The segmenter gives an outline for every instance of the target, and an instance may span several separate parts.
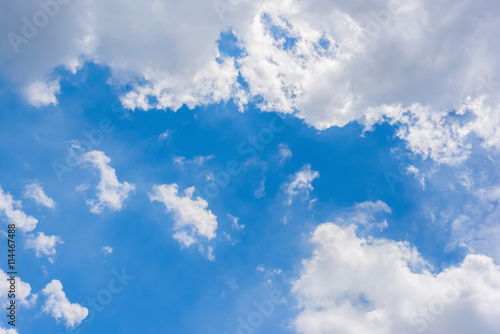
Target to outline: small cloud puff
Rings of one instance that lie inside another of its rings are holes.
[[[56,204],[55,201],[46,195],[42,187],[37,183],[31,183],[33,184],[26,185],[25,188],[23,195],[25,198],[29,198],[35,200],[35,202],[39,205],[46,206],[44,207],[50,208],[54,208]]]
[[[113,253],[113,248],[109,246],[106,246],[102,247],[100,251],[105,255],[109,255]]]
[[[313,181],[320,176],[318,172],[312,170],[310,164],[305,164],[300,170],[293,175],[290,182],[284,184],[285,193],[288,197],[286,204],[291,205],[294,197],[300,194],[303,194],[305,199],[309,199],[309,193],[314,189],[312,186],[312,181]]]

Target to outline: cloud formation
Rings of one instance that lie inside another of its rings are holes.
[[[115,169],[110,166],[111,159],[104,154],[104,152],[94,150],[83,155],[82,160],[91,163],[93,167],[97,169],[100,173],[100,181],[97,187],[97,199],[93,199],[86,202],[89,204],[91,213],[100,214],[106,207],[114,211],[120,211],[122,208],[125,201],[135,190],[135,185],[126,182],[120,183],[117,177]]]
[[[31,84],[26,88],[24,93],[27,98],[29,103],[34,106],[39,108],[43,106],[51,105],[57,105],[58,101],[57,100],[56,94],[60,93],[59,81],[56,80],[51,82],[45,83],[47,82],[38,81]]]
[[[56,254],[56,249],[57,244],[61,244],[63,243],[62,239],[58,236],[53,236],[55,235],[50,236],[46,235],[42,232],[39,232],[35,238],[33,235],[28,235],[26,241],[26,248],[35,250],[37,258],[44,255],[49,257]]]
[[[0,44],[1,71],[24,91],[30,103],[36,106],[55,104],[60,85],[52,70],[61,65],[75,72],[86,59],[111,67],[115,85],[133,87],[120,98],[126,108],[147,110],[153,108],[178,110],[182,105],[193,107],[233,99],[242,109],[250,102],[255,102],[263,110],[294,114],[320,130],[358,120],[368,128],[379,122],[386,121],[403,126],[398,134],[416,152],[442,163],[455,164],[468,157],[470,135],[476,136],[485,148],[500,148],[500,103],[498,78],[500,74],[498,20],[500,5],[494,0],[481,1],[463,0],[439,3],[429,0],[375,0],[363,6],[343,1],[308,0],[238,1],[217,7],[215,2],[198,1],[188,4],[168,0],[126,1],[126,5],[117,0],[60,3],[54,0],[50,9],[32,1],[10,3],[9,12],[0,13],[2,30],[20,37],[15,41],[6,37]],[[222,34],[229,32],[236,36],[239,54],[221,52],[216,44]],[[123,10],[111,17],[105,14],[118,6]],[[48,22],[35,21],[43,12]],[[198,22],[187,25],[182,22]]]
[[[302,168],[291,177],[291,181],[284,184],[284,189],[285,193],[288,197],[287,202],[288,205],[291,205],[293,198],[300,194],[304,195],[304,199],[308,199],[310,191],[314,190],[312,183],[316,178],[319,178],[319,172],[311,170],[311,166],[309,164],[305,164]]]
[[[42,308],[42,311],[49,314],[57,320],[61,319],[65,322],[65,326],[73,328],[81,323],[88,315],[88,309],[76,303],[71,303],[64,292],[62,283],[58,280],[53,280],[41,291],[46,298],[45,302]]]
[[[20,201],[15,201],[10,193],[5,193],[0,185],[0,212],[3,212],[7,218],[9,223],[14,223],[21,231],[25,232],[29,232],[35,229],[37,225],[38,221],[36,218],[28,215],[19,209],[22,207]]]
[[[200,156],[196,156],[191,159],[186,159],[186,157],[179,156],[174,157],[174,163],[175,163],[181,166],[190,165],[202,166],[206,163],[205,162],[214,158],[215,158],[214,155],[209,155],[205,156],[201,155]]]
[[[434,274],[429,265],[409,243],[373,238],[361,238],[356,235],[356,224],[341,227],[329,222],[316,227],[311,239],[315,247],[312,257],[304,260],[300,278],[293,285],[293,292],[298,297],[301,310],[294,322],[295,329],[301,334],[336,333],[418,333],[436,334],[445,332],[462,333],[496,333],[500,324],[500,288],[498,284],[500,277],[500,267],[488,256],[469,254],[459,266],[449,268]]]
[[[452,213],[450,218],[440,212],[441,216],[437,218],[439,221],[443,220],[449,224],[451,233],[448,241],[447,250],[452,250],[457,248],[461,248],[469,253],[477,253],[486,254],[492,257],[497,261],[500,261],[500,246],[498,242],[500,239],[500,226],[497,224],[500,219],[500,185],[493,185],[483,187],[477,186],[468,193],[464,202],[451,209],[450,207],[447,211]]]
[[[293,157],[292,151],[289,148],[286,144],[282,143],[280,143],[279,146],[280,159],[279,164],[282,165],[289,159]]]
[[[109,246],[103,246],[100,251],[105,255],[109,255],[113,253],[113,248]]]
[[[155,185],[149,195],[151,201],[157,201],[164,204],[168,212],[173,212],[175,221],[174,228],[175,231],[174,238],[180,242],[183,246],[188,247],[199,242],[199,237],[203,237],[209,240],[213,239],[216,235],[216,230],[218,225],[217,218],[208,207],[208,203],[200,197],[193,199],[195,188],[191,187],[184,190],[184,196],[178,194],[178,184],[172,184],[168,185]]]
[[[31,294],[31,285],[23,281],[22,281],[20,277],[16,277],[16,303],[23,306],[23,307],[30,308],[36,304],[38,296],[37,294]],[[1,268],[0,271],[0,306],[5,307],[11,300],[7,298],[8,296],[8,292],[10,289],[10,284],[8,280],[11,277],[5,273]]]
[[[54,208],[56,204],[55,204],[54,200],[47,196],[44,191],[42,187],[37,183],[31,183],[33,184],[26,185],[25,188],[23,195],[26,198],[30,198],[34,200],[39,205],[41,205],[50,208]]]

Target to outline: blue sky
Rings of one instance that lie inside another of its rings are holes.
[[[460,15],[474,7],[476,18],[491,10],[498,14],[498,5],[475,5],[465,0],[447,27],[437,24],[445,8],[430,9],[428,0],[393,12],[388,2],[376,1],[365,9],[335,1],[334,5],[312,0],[307,6],[294,1],[233,3],[221,18],[214,6],[209,16],[203,6],[191,12],[172,3],[151,1],[139,8],[132,0],[113,21],[152,22],[147,39],[133,28],[127,34],[110,29],[98,13],[92,26],[75,26],[71,20],[82,4],[58,5],[60,10],[14,58],[8,38],[2,43],[0,86],[0,222],[17,224],[17,261],[21,293],[29,283],[30,293],[18,295],[18,316],[15,328],[0,317],[0,333],[372,333],[458,332],[496,333],[500,311],[498,225],[500,199],[498,166],[497,102],[495,76],[498,61],[489,64],[491,86],[484,82],[483,69],[436,47],[449,32],[461,48],[472,35],[482,33],[475,43],[489,46],[490,28],[473,24]],[[441,29],[431,44],[420,39],[426,33],[417,19],[424,12]],[[354,48],[356,26],[368,27],[373,20],[381,31]],[[180,26],[169,13],[164,20],[141,13],[148,6],[161,13],[169,8],[194,26]],[[471,76],[469,81],[444,85],[436,92],[434,71],[448,78]],[[367,15],[373,9],[390,12],[388,27]],[[39,10],[35,1],[26,7],[10,5],[11,15]],[[81,50],[63,44],[73,38],[87,36]],[[415,49],[404,51],[410,30],[417,36]],[[16,32],[20,23],[12,18],[4,26]],[[497,51],[485,46],[480,56],[486,59]],[[39,221],[34,229],[26,227],[30,216]],[[342,29],[330,22],[335,18],[347,22]],[[27,55],[29,51],[38,52],[40,65]],[[67,25],[58,43],[52,36]],[[8,236],[1,234],[0,242],[5,250]],[[0,262],[1,275],[7,271],[6,260]],[[426,50],[426,57],[419,58],[418,45]],[[7,303],[3,284],[0,304]],[[457,28],[463,19],[467,32]],[[78,35],[86,28],[94,34]],[[288,2],[292,10],[280,10]],[[172,24],[178,33],[167,32]],[[304,9],[302,17],[293,8]]]
[[[286,294],[289,287],[278,279],[269,286],[257,266],[293,272],[303,257],[310,253],[310,247],[304,239],[320,222],[329,221],[345,208],[360,202],[382,200],[392,208],[393,214],[388,216],[390,228],[374,235],[412,242],[439,267],[443,259],[454,262],[462,258],[461,254],[443,252],[441,237],[424,223],[415,230],[404,222],[410,219],[427,220],[413,207],[413,198],[423,192],[413,176],[394,185],[394,193],[385,177],[386,171],[399,175],[399,158],[391,153],[391,148],[401,146],[400,140],[394,139],[394,128],[384,125],[362,135],[364,130],[356,124],[319,132],[296,119],[286,118],[288,124],[257,156],[244,172],[231,178],[229,185],[212,198],[199,191],[194,194],[209,201],[209,207],[219,219],[219,229],[231,235],[234,245],[218,233],[214,262],[209,261],[195,249],[181,249],[172,236],[172,218],[161,205],[149,201],[147,194],[153,184],[178,183],[181,189],[192,186],[202,190],[206,183],[202,172],[208,170],[215,172],[224,171],[227,161],[247,162],[248,155],[240,155],[237,150],[239,144],[267,127],[276,114],[260,112],[254,108],[240,114],[231,102],[192,110],[138,112],[120,120],[126,111],[114,105],[116,96],[106,81],[110,72],[90,62],[76,75],[65,73],[59,105],[41,110],[28,106],[12,92],[4,99],[9,108],[2,115],[2,154],[5,158],[1,174],[3,189],[20,199],[25,185],[36,179],[57,203],[56,209],[41,209],[32,201],[23,201],[24,212],[38,217],[44,233],[62,236],[65,244],[59,245],[55,263],[34,257],[32,250],[20,250],[20,271],[36,292],[53,277],[59,277],[72,300],[85,302],[88,297],[95,298],[98,291],[106,287],[114,269],[119,271],[123,268],[137,278],[82,330],[89,332],[104,332],[120,327],[120,333],[133,333],[147,327],[150,332],[236,332],[238,315],[247,312],[253,300],[265,299],[272,287],[280,288]],[[114,128],[95,149],[102,150],[110,157],[119,177],[137,185],[137,190],[121,212],[104,212],[100,215],[90,213],[84,199],[93,195],[75,192],[76,187],[87,182],[96,184],[96,175],[83,168],[72,168],[59,179],[52,166],[53,161],[64,164],[71,140],[87,140],[82,132],[99,129],[101,119],[110,119]],[[321,174],[310,198],[317,200],[311,209],[302,201],[291,207],[287,206],[280,186],[307,162]],[[44,332],[64,331],[64,325],[33,310],[21,312],[18,331],[31,333],[42,328]],[[294,301],[292,297],[262,328],[262,332],[287,332],[279,325],[294,313]],[[204,166],[178,166],[172,161],[176,158],[214,155]],[[279,144],[286,144],[294,155],[280,167]],[[232,228],[227,213],[237,217],[245,227],[241,232]],[[253,194],[265,177],[266,196],[257,199]],[[106,256],[99,251],[109,244],[114,253]],[[173,131],[170,140],[158,139],[167,130]],[[285,216],[289,217],[286,226],[282,221]],[[129,322],[123,319],[143,319]]]

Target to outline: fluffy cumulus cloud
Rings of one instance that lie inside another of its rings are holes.
[[[42,187],[37,183],[33,183],[25,186],[24,197],[34,199],[37,204],[50,208],[54,208],[55,204],[54,200],[47,196],[44,191]]]
[[[44,255],[49,257],[56,254],[56,248],[57,244],[64,243],[59,236],[49,236],[40,231],[36,237],[32,235],[28,235],[26,241],[26,248],[32,249],[36,252],[36,256],[40,257]]]
[[[21,206],[21,202],[14,200],[11,194],[4,192],[0,186],[0,211],[7,217],[8,223],[14,223],[20,230],[25,232],[29,232],[35,229],[38,223],[37,219],[31,216],[28,216],[27,214],[20,210]]]
[[[41,291],[46,298],[45,302],[42,308],[42,311],[49,314],[57,320],[63,319],[66,327],[74,327],[82,322],[88,316],[88,309],[76,303],[71,303],[64,292],[62,283],[58,280],[53,280]]]
[[[438,5],[432,1],[421,0],[405,1],[373,1],[362,6],[342,1],[295,1],[269,2],[260,7],[248,28],[238,26],[234,31],[239,35],[247,55],[240,60],[240,72],[249,85],[249,96],[262,96],[261,108],[295,114],[319,129],[359,120],[368,127],[384,119],[404,127],[397,135],[408,141],[410,148],[439,162],[454,164],[467,157],[469,135],[474,134],[482,139],[486,147],[498,147],[498,116],[494,113],[499,107],[498,88],[499,63],[495,56],[498,52],[498,43],[492,46],[491,41],[498,41],[495,31],[498,27],[498,21],[492,13],[500,13],[500,6],[492,0],[481,3],[466,0]],[[457,48],[470,50],[462,53],[454,52]]]
[[[218,224],[216,216],[208,208],[208,202],[199,197],[193,199],[195,188],[191,187],[184,190],[184,195],[178,195],[178,184],[172,184],[170,185],[155,185],[149,196],[151,201],[157,201],[164,204],[168,212],[173,212],[175,219],[174,229],[176,232],[173,237],[180,242],[183,246],[188,247],[199,242],[199,237],[203,237],[207,240],[211,240],[215,237]]]
[[[355,224],[343,227],[330,223],[318,226],[311,239],[315,247],[312,257],[303,261],[303,268],[300,278],[294,282],[293,290],[298,298],[301,310],[294,322],[297,332],[305,334],[332,333],[444,333],[497,333],[500,323],[500,267],[489,257],[482,255],[468,255],[460,265],[435,273],[417,251],[406,243],[382,239],[357,237]]]
[[[38,295],[36,294],[31,294],[31,285],[23,281],[18,277],[16,277],[16,303],[24,307],[29,308],[35,305],[37,301]],[[6,274],[1,268],[0,270],[0,304],[2,308],[7,305],[11,301],[8,298],[8,292],[10,289],[10,282],[7,280],[10,279],[10,275]]]
[[[306,200],[309,196],[309,194],[313,189],[312,182],[317,178],[319,178],[319,172],[311,170],[311,166],[308,164],[306,164],[297,172],[292,176],[290,182],[284,184],[284,193],[288,196],[287,203],[289,205],[291,205],[293,198],[300,194],[302,194]]]
[[[500,5],[494,0],[478,1],[466,0],[437,2],[429,0],[376,0],[362,6],[357,2],[315,0],[233,1],[196,1],[192,3],[150,0],[64,2],[56,0],[37,1],[9,2],[9,10],[0,14],[2,29],[7,35],[0,44],[1,72],[16,82],[35,106],[55,104],[59,86],[51,71],[61,64],[74,71],[87,59],[111,67],[115,84],[131,83],[134,88],[122,97],[122,104],[130,109],[170,108],[175,110],[185,104],[190,107],[234,99],[242,107],[251,100],[257,102],[261,109],[295,114],[320,130],[358,120],[369,126],[385,119],[404,127],[397,135],[408,141],[409,147],[442,163],[456,163],[467,157],[469,136],[473,134],[488,148],[500,148],[500,116],[499,77],[500,73],[498,23]],[[238,56],[219,52],[216,40],[231,27],[242,51]]]
[[[144,77],[149,83],[145,85],[137,87],[135,90],[128,93],[120,100],[125,108],[136,109],[147,110],[151,108],[176,110],[187,104],[188,108],[193,108],[199,105],[204,105],[226,101],[232,97],[237,99],[240,85],[236,81],[238,74],[233,60],[226,59],[220,64],[214,58],[206,67],[198,73],[187,79],[184,75],[174,76],[170,73],[163,72],[147,71]],[[158,101],[152,105],[150,103],[152,96]]]
[[[47,83],[40,81],[35,82],[31,84],[26,88],[24,93],[30,104],[36,107],[40,107],[52,104],[53,105],[57,105],[57,99],[56,94],[60,93],[60,88],[58,80],[57,80]]]
[[[143,79],[149,82],[144,85],[137,85],[135,90],[123,98],[123,105],[145,109],[150,109],[146,96],[158,96],[157,106],[177,109],[183,104],[193,106],[198,104],[216,102],[222,99],[228,99],[237,87],[236,78],[238,74],[231,57],[218,61],[219,54],[216,43],[222,30],[226,30],[230,23],[220,18],[211,1],[197,1],[189,4],[170,0],[166,1],[152,0],[140,1],[128,0],[124,2],[116,0],[95,1],[30,0],[22,3],[9,3],[8,11],[1,11],[0,20],[5,36],[0,45],[0,56],[4,65],[1,69],[4,75],[17,83],[27,96],[29,101],[36,105],[54,104],[54,96],[58,91],[57,79],[50,74],[55,67],[62,65],[73,71],[77,70],[84,60],[91,60],[111,67],[117,84]],[[242,15],[244,9],[254,5],[241,2]],[[38,53],[37,62],[33,61],[33,51]],[[112,18],[106,13],[115,12]],[[194,21],[198,24],[184,24]],[[118,13],[115,8],[121,8]]]
[[[106,207],[114,211],[120,211],[122,208],[125,201],[131,193],[135,191],[135,185],[126,182],[120,183],[117,177],[115,169],[110,166],[111,159],[104,154],[104,152],[94,150],[83,155],[82,160],[89,163],[100,172],[100,181],[97,187],[98,191],[96,199],[92,199],[87,202],[90,207],[90,211],[99,215]]]

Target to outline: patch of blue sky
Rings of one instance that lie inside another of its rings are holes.
[[[324,57],[334,57],[339,47],[338,43],[332,41],[328,38],[326,36],[322,36],[315,45],[315,49],[318,54]]]
[[[265,24],[268,32],[272,35],[276,42],[280,45],[283,50],[292,50],[299,41],[299,37],[295,36],[292,31],[292,27],[290,23],[283,19],[280,19],[282,25],[276,24],[273,19],[269,14],[265,13],[262,16],[262,20]]]
[[[219,40],[217,41],[219,50],[222,56],[231,57],[235,59],[240,59],[246,55],[246,51],[242,44],[238,41],[238,37],[234,33],[232,30],[228,30],[221,33]]]
[[[2,101],[0,151],[2,162],[0,177],[2,188],[21,200],[24,185],[35,179],[41,182],[47,194],[59,204],[55,210],[41,209],[28,201],[23,201],[23,209],[40,220],[37,230],[63,238],[53,265],[44,258],[38,258],[20,242],[19,257],[21,278],[32,285],[33,292],[38,292],[53,278],[60,279],[70,301],[88,305],[113,277],[112,270],[124,269],[136,278],[94,317],[81,325],[82,332],[103,333],[113,332],[126,333],[148,332],[235,333],[238,326],[238,317],[252,312],[254,301],[266,300],[274,288],[282,289],[289,303],[276,307],[276,313],[264,321],[260,333],[286,333],[280,324],[295,313],[289,284],[278,276],[270,283],[256,267],[279,268],[293,276],[300,267],[300,260],[311,252],[306,236],[320,223],[332,221],[355,203],[382,200],[394,211],[386,216],[390,227],[382,231],[373,231],[374,235],[397,240],[408,240],[435,263],[458,261],[462,255],[456,252],[444,253],[440,232],[414,203],[425,195],[417,181],[410,176],[392,192],[384,177],[386,170],[397,172],[399,162],[390,149],[402,143],[394,137],[394,128],[384,123],[362,137],[363,128],[356,123],[321,131],[311,128],[295,117],[285,116],[288,125],[250,159],[238,151],[238,146],[268,128],[276,113],[262,112],[253,104],[242,114],[232,102],[191,109],[185,107],[176,112],[153,110],[146,112],[132,112],[124,118],[116,102],[117,91],[108,84],[109,70],[91,63],[87,63],[77,74],[63,73],[58,105],[38,109],[28,106],[1,81]],[[83,132],[98,129],[102,119],[109,119],[114,129],[92,148],[107,153],[120,181],[134,183],[138,189],[126,202],[122,212],[105,211],[100,215],[91,214],[85,201],[94,197],[98,176],[94,171],[74,166],[59,180],[51,165],[55,161],[65,164],[69,142],[88,140]],[[147,195],[153,184],[168,184],[177,183],[181,191],[195,185],[195,195],[206,199],[219,224],[215,241],[215,262],[211,262],[195,248],[182,249],[172,237],[174,220],[159,203],[151,203]],[[320,174],[307,201],[297,197],[291,206],[287,206],[282,184],[307,163]],[[65,333],[64,325],[47,316],[36,316],[40,312],[35,309],[21,311],[20,333]],[[207,196],[203,190],[207,183],[206,174],[225,170],[228,162],[234,160],[244,167],[214,198]],[[203,166],[180,166],[173,162],[174,157],[182,156],[188,158],[213,155]],[[283,142],[293,153],[293,157],[283,165],[279,165],[279,146]],[[260,181],[265,178],[265,196],[259,199],[254,196]],[[237,217],[244,230],[234,229],[227,213]],[[100,249],[108,244],[114,248],[114,253],[104,257]],[[170,142],[161,140],[161,134],[168,130],[172,133]],[[82,183],[91,186],[88,191],[75,191]],[[230,242],[223,233],[230,235]]]

